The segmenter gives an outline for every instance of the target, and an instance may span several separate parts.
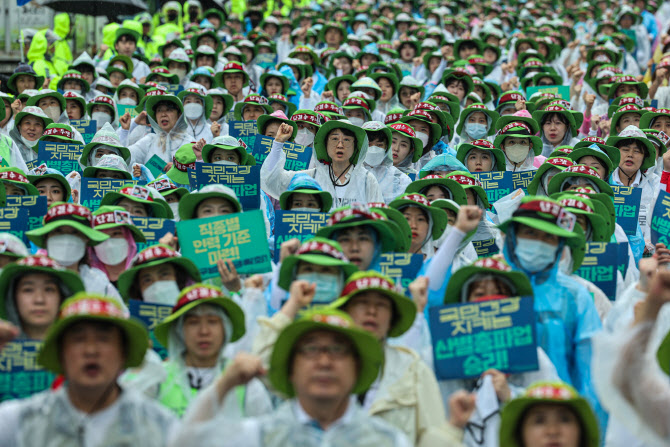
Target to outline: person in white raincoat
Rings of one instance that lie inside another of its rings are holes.
[[[322,187],[332,195],[334,208],[358,202],[363,203],[383,201],[382,193],[374,174],[366,170],[363,163],[368,149],[368,139],[365,131],[346,120],[330,121],[321,126],[315,137],[314,147],[319,163],[315,168],[301,171],[316,179]],[[277,198],[286,190],[296,172],[284,170],[286,156],[282,148],[284,142],[288,140],[293,133],[293,127],[284,123],[280,127],[270,152],[261,169],[262,189],[271,196]]]
[[[193,140],[187,133],[188,125],[183,114],[183,106],[179,98],[173,95],[158,95],[147,97],[145,104],[146,108],[146,115],[155,133],[147,135],[129,148],[131,152],[131,167],[133,163],[146,164],[152,156],[157,155],[165,162],[172,163],[174,155],[181,146]],[[119,132],[121,143],[125,146],[128,137],[131,121],[129,114],[121,119],[121,128]]]
[[[38,91],[27,100],[26,106],[36,106],[41,108],[44,112],[54,123],[67,124],[69,125],[70,121],[67,114],[66,107],[66,100],[59,92],[47,89],[43,89]],[[75,135],[74,139],[83,144],[84,142],[83,136],[75,129],[73,129]]]
[[[12,151],[11,149],[12,157],[11,164],[18,167],[27,172],[27,168],[25,163],[37,159],[37,151],[34,149],[47,126],[53,122],[43,111],[41,108],[28,106],[16,115],[15,122],[15,126],[9,131],[9,137],[13,140]]]
[[[183,102],[184,114],[188,126],[186,132],[192,141],[198,141],[203,138],[208,143],[214,138],[208,121],[213,105],[213,101],[211,97],[206,94],[204,90],[196,88],[189,88],[179,93],[178,98]]]

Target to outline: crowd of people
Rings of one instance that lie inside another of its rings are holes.
[[[56,378],[22,400],[0,395],[0,445],[33,446],[286,446],[332,446],[643,447],[670,445],[670,313],[670,252],[657,228],[670,228],[669,215],[654,215],[655,206],[670,187],[670,1],[648,0],[398,1],[353,0],[233,2],[206,11],[198,0],[164,2],[158,10],[102,27],[102,44],[78,55],[71,52],[72,17],[57,13],[53,29],[21,31],[26,61],[0,82],[0,198],[5,222],[27,196],[46,196],[46,214],[27,218],[21,231],[0,232],[0,346],[31,340],[39,343],[38,364]],[[479,376],[447,379],[438,373],[431,308],[513,298],[532,299],[537,366],[532,372],[489,368]],[[276,255],[270,270],[241,275],[233,257],[217,260],[217,277],[205,278],[196,261],[183,254],[178,230],[151,241],[132,219],[151,218],[181,222],[250,212],[232,184],[192,184],[191,173],[199,163],[237,167],[260,166],[260,206],[266,239],[251,241]],[[613,294],[604,292],[592,278],[577,274],[590,243],[618,244]],[[277,243],[275,211],[327,214],[327,221],[315,233]],[[387,253],[415,254],[421,264],[408,285],[393,280],[381,264]],[[64,173],[39,155],[45,142],[78,147],[76,166]],[[84,205],[86,178],[127,181],[91,208]],[[129,309],[132,301],[171,306],[151,332]],[[480,180],[490,174],[526,176],[528,183],[505,194],[498,194]],[[615,200],[620,189],[641,190],[637,217],[630,226]],[[239,123],[273,141],[263,159],[234,130]],[[300,146],[311,155],[302,171],[289,169],[288,152]],[[95,135],[83,133],[82,122],[95,123]]]

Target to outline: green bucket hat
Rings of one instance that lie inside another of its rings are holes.
[[[290,196],[295,193],[309,194],[319,196],[321,203],[321,207],[320,212],[329,212],[332,207],[333,201],[332,196],[329,192],[323,190],[316,180],[305,174],[296,174],[292,179],[286,191],[281,194],[279,200],[281,210],[288,210],[288,204]]]
[[[217,46],[214,50],[218,53],[221,51],[222,45],[221,41],[214,30],[211,29],[207,30],[203,30],[201,33],[193,35],[190,40],[190,44],[191,48],[195,49],[199,47],[198,41],[203,37],[208,36],[213,38]]]
[[[419,161],[423,154],[423,144],[421,140],[417,138],[413,127],[407,124],[401,122],[399,123],[394,123],[387,126],[391,131],[391,134],[396,133],[400,135],[404,136],[410,139],[412,146],[411,145],[412,155],[412,162],[415,163]]]
[[[140,365],[143,361],[148,345],[149,336],[143,324],[129,316],[127,312],[116,300],[87,292],[79,292],[67,300],[61,305],[58,318],[54,324],[48,330],[38,356],[38,363],[47,369],[58,374],[63,373],[60,357],[59,346],[61,338],[66,329],[76,323],[83,321],[107,322],[117,326],[124,332],[127,345],[125,350],[126,354],[125,368],[135,367]]]
[[[228,151],[233,151],[238,154],[240,161],[239,166],[256,166],[256,161],[254,156],[243,147],[238,140],[233,137],[227,135],[217,137],[212,140],[211,143],[205,145],[202,150],[202,158],[205,163],[214,163],[211,158],[213,151],[217,149],[222,149]]]
[[[589,197],[578,194],[557,194],[553,199],[557,200],[566,209],[576,215],[584,215],[588,220],[590,224],[592,232],[592,242],[609,242],[614,232],[614,228],[610,220],[607,208],[599,201],[590,199]]]
[[[186,97],[189,96],[195,96],[201,100],[203,104],[204,110],[204,117],[206,120],[210,117],[213,106],[213,99],[204,92],[204,90],[196,88],[188,88],[178,93],[177,97],[178,97],[183,104]]]
[[[153,217],[162,218],[174,218],[168,212],[168,208],[164,206],[153,198],[151,192],[148,188],[138,185],[128,184],[123,186],[117,191],[111,191],[106,193],[101,200],[100,206],[116,206],[117,202],[123,199],[128,199],[149,208]]]
[[[165,102],[172,104],[176,107],[178,111],[180,116],[183,115],[183,105],[181,101],[177,96],[166,94],[149,95],[149,91],[145,97],[145,103],[144,103],[147,114],[153,121],[156,121],[156,114],[155,110],[160,103]]]
[[[37,174],[31,175],[29,174],[27,177],[31,184],[37,188],[37,184],[41,181],[47,179],[52,179],[56,181],[60,184],[64,191],[64,197],[63,201],[68,202],[71,196],[71,188],[68,182],[61,172],[54,169],[47,168],[44,173],[40,173],[43,171],[36,169],[29,172],[34,172]],[[4,200],[0,200],[0,203],[4,203]],[[0,198],[3,196],[0,193]]]
[[[579,142],[578,144],[582,144],[578,147],[576,146],[568,156],[575,164],[579,164],[580,159],[586,156],[591,156],[596,158],[606,166],[608,170],[607,178],[618,167],[620,160],[620,153],[618,149],[604,144],[604,140],[597,137],[588,137]],[[592,141],[589,145],[584,144],[586,139],[597,140],[601,140],[597,143]]]
[[[607,138],[606,143],[608,146],[617,147],[617,143],[624,140],[633,139],[642,143],[648,151],[640,168],[641,172],[642,171],[655,167],[657,155],[655,146],[640,129],[631,125],[627,127],[620,133],[616,136],[611,136]]]
[[[400,237],[404,238],[408,247],[410,247],[412,238],[411,229],[407,220],[401,212],[393,208],[389,207],[389,205],[384,202],[371,202],[367,204],[370,210],[385,215],[388,220],[395,223],[399,230]]]
[[[62,78],[57,82],[57,88],[64,91],[64,86],[65,82],[69,80],[73,80],[77,81],[81,83],[83,88],[82,94],[86,94],[90,89],[90,84],[83,77],[79,71],[73,70],[68,70],[63,74]]]
[[[36,106],[25,106],[15,117],[15,127],[18,127],[24,117],[28,116],[32,116],[41,119],[43,123],[44,128],[47,128],[54,121],[46,115],[42,109]],[[37,148],[33,148],[34,151],[37,152]]]
[[[22,258],[10,263],[4,267],[0,276],[0,290],[2,293],[0,300],[0,318],[7,320],[5,301],[7,299],[11,299],[10,288],[22,275],[30,273],[42,273],[56,277],[59,283],[67,288],[64,292],[69,296],[85,290],[81,277],[76,273],[65,268],[49,257],[41,255],[31,255]]]
[[[256,94],[252,94],[247,96],[240,102],[236,103],[233,110],[235,120],[242,121],[243,119],[243,110],[246,105],[254,105],[262,107],[265,111],[267,115],[273,113],[273,110],[269,103],[268,99],[260,95]]]
[[[657,148],[657,153],[660,158],[667,152],[668,146],[670,146],[670,137],[663,132],[662,136],[662,132],[654,129],[650,129],[640,128],[646,136]]]
[[[131,231],[134,240],[138,243],[142,243],[146,242],[146,238],[139,228],[134,225],[130,213],[126,211],[123,207],[115,206],[102,206],[92,213],[92,228],[99,231],[120,227],[124,227]]]
[[[164,58],[163,63],[165,66],[169,66],[169,63],[172,62],[182,63],[186,64],[186,71],[187,73],[191,71],[192,64],[189,57],[183,49],[179,48],[173,50],[167,58]]]
[[[15,71],[9,78],[7,82],[7,88],[13,95],[18,93],[16,86],[16,79],[20,76],[29,76],[35,78],[35,88],[38,89],[44,84],[45,78],[35,73],[35,71],[28,65],[20,65],[16,70],[24,68],[31,71]]]
[[[206,304],[221,308],[230,320],[232,324],[232,333],[228,342],[234,342],[240,339],[246,333],[245,322],[245,315],[241,307],[230,298],[224,295],[223,291],[219,288],[214,286],[200,283],[188,287],[182,290],[172,310],[172,313],[157,325],[154,329],[154,333],[157,339],[162,346],[168,346],[170,328],[180,317],[201,304]]]
[[[363,91],[364,88],[371,89],[375,91],[375,95],[374,100],[377,101],[379,100],[382,94],[381,89],[375,80],[371,77],[366,76],[359,79],[354,82],[351,86],[351,91]]]
[[[437,105],[446,104],[449,110],[444,112],[450,115],[454,123],[456,123],[460,116],[460,102],[458,98],[454,95],[450,93],[441,85],[435,89],[431,95],[427,100],[428,101]]]
[[[452,117],[451,113],[443,111],[440,107],[431,101],[432,97],[427,100],[418,103],[414,106],[414,110],[421,110],[426,112],[431,116],[432,120],[436,120],[440,124],[442,136],[447,138],[451,141],[455,127],[455,122]]]
[[[442,78],[441,82],[445,87],[449,81],[453,79],[457,79],[463,81],[466,85],[466,96],[474,90],[474,82],[470,73],[465,69],[461,67],[446,70]]]
[[[645,101],[641,98],[635,94],[626,94],[622,96],[613,100],[609,106],[607,115],[612,117],[620,107],[627,105],[635,105],[641,108],[645,107]]]
[[[583,431],[582,436],[584,440],[583,447],[599,447],[599,425],[596,417],[588,402],[571,386],[562,382],[536,382],[526,389],[523,395],[513,399],[504,406],[501,413],[501,420],[499,440],[501,446],[510,447],[521,447],[522,445],[518,437],[520,426],[523,417],[531,406],[541,404],[554,404],[562,406],[568,406],[577,415]]]
[[[640,129],[652,129],[652,123],[656,118],[664,116],[670,118],[670,109],[666,108],[655,109],[655,110],[651,112],[647,112],[643,114],[640,120]]]
[[[417,311],[416,304],[409,298],[398,292],[395,283],[388,277],[374,271],[365,271],[355,272],[348,278],[339,298],[333,302],[330,306],[341,311],[353,298],[359,294],[371,291],[375,291],[380,293],[392,302],[393,314],[391,325],[388,332],[388,337],[398,337],[407,331],[412,325],[416,316]]]
[[[461,112],[461,116],[460,121],[456,130],[458,135],[462,134],[465,123],[467,120],[468,116],[472,113],[480,112],[485,114],[491,120],[489,128],[487,135],[491,136],[495,134],[495,124],[500,117],[498,113],[492,110],[487,109],[485,105],[481,103],[473,103],[468,107],[464,108]]]
[[[281,111],[276,111],[271,114],[265,114],[260,116],[257,120],[257,124],[258,134],[263,135],[266,129],[266,126],[272,121],[278,121],[282,123],[290,125],[293,129],[293,132],[289,140],[294,140],[297,135],[298,129],[297,122],[290,119]],[[293,107],[295,113],[295,106],[291,103]],[[271,95],[274,96],[280,96],[278,95]]]
[[[80,142],[75,139],[75,134],[73,129],[70,125],[66,124],[52,123],[47,126],[44,131],[42,136],[37,141],[45,141],[48,139],[54,139],[70,144],[80,144]]]
[[[563,185],[566,180],[571,177],[581,177],[587,180],[591,183],[591,186],[597,188],[599,192],[606,194],[613,197],[613,192],[611,186],[605,181],[600,178],[596,170],[588,166],[575,164],[575,165],[569,167],[554,176],[549,183],[547,192],[550,195],[560,192]]]
[[[448,224],[448,216],[442,209],[431,206],[430,202],[424,195],[417,193],[404,193],[389,203],[389,207],[401,211],[402,208],[409,207],[417,207],[425,211],[430,218],[431,222],[432,232],[431,236],[434,241],[438,240],[442,235],[446,229]]]
[[[480,199],[485,209],[491,208],[485,191],[481,183],[478,179],[468,172],[462,171],[454,171],[446,175],[446,178],[454,180],[460,184],[465,191],[472,189]],[[465,203],[467,206],[467,197]]]
[[[116,122],[118,118],[118,111],[115,103],[112,97],[107,95],[99,95],[94,98],[87,103],[86,109],[87,113],[92,116],[94,106],[99,105],[107,106],[111,111],[112,115],[112,122]]]
[[[460,205],[467,205],[467,196],[463,187],[458,181],[436,174],[426,176],[421,179],[411,182],[407,187],[405,191],[407,193],[418,193],[425,195],[427,189],[433,186],[440,186],[447,191],[449,196],[448,199],[453,200]]]
[[[368,74],[369,78],[375,81],[376,84],[379,85],[379,79],[383,78],[388,80],[392,84],[393,88],[394,95],[397,94],[400,86],[400,83],[397,76],[392,72],[373,72]],[[346,78],[344,76],[340,78]],[[339,81],[335,85],[339,84]],[[349,77],[354,78],[350,75]],[[332,91],[335,92],[335,90]]]
[[[38,104],[41,99],[49,97],[55,98],[59,103],[61,108],[61,112],[66,109],[66,101],[61,93],[53,90],[46,89],[42,89],[35,95],[30,97],[26,103],[27,106],[39,107]]]
[[[12,167],[8,167],[4,168],[0,168],[0,181],[3,185],[2,189],[0,191],[0,204],[5,204],[5,196],[6,194],[4,185],[5,183],[12,184],[26,191],[27,195],[34,196],[38,196],[39,192],[36,187],[31,184],[28,177],[24,173],[22,170]]]
[[[195,218],[195,213],[198,206],[205,200],[211,198],[222,198],[229,201],[235,209],[236,213],[242,212],[242,207],[234,191],[229,187],[219,184],[210,184],[203,187],[198,191],[189,193],[188,200],[179,201],[179,207],[178,207],[180,219],[183,221]]]
[[[79,163],[84,167],[89,167],[89,159],[91,152],[99,146],[104,146],[113,148],[119,150],[119,155],[126,164],[130,162],[131,156],[130,150],[126,147],[121,145],[120,139],[117,133],[109,123],[106,123],[101,129],[97,131],[90,143],[86,144],[79,159]]]
[[[51,205],[43,219],[43,226],[25,233],[28,239],[40,248],[46,248],[46,240],[49,233],[58,228],[65,226],[74,228],[84,235],[88,240],[87,245],[93,246],[105,241],[110,237],[104,233],[93,229],[91,226],[92,219],[91,212],[87,207],[71,203],[57,202]]]
[[[501,148],[505,139],[509,137],[522,138],[529,139],[536,157],[542,153],[543,144],[541,138],[535,135],[540,131],[540,127],[536,121],[532,118],[528,117],[509,115],[499,117],[495,124],[497,131],[494,142],[494,146]]]
[[[327,152],[327,144],[326,140],[329,133],[336,129],[342,129],[347,130],[355,135],[355,140],[354,151],[349,160],[353,165],[356,165],[363,145],[366,138],[365,130],[359,127],[354,125],[347,120],[331,120],[322,125],[316,133],[314,143],[314,148],[318,160],[323,163],[330,163],[333,161]]]
[[[243,87],[248,86],[249,82],[249,76],[244,69],[244,66],[238,62],[230,62],[225,64],[222,70],[215,75],[215,78],[217,82],[217,85],[224,87],[225,86],[224,79],[225,74],[239,73],[244,76]]]
[[[476,149],[490,152],[493,156],[495,161],[492,165],[492,171],[506,171],[506,161],[504,153],[492,143],[487,140],[481,139],[479,140],[475,140],[468,143],[461,143],[458,147],[456,158],[466,166],[467,154],[474,149]]]
[[[397,224],[387,217],[387,215],[378,210],[374,211],[366,206],[357,205],[355,206],[347,206],[335,209],[328,220],[326,225],[320,228],[315,236],[331,239],[336,232],[349,228],[361,226],[368,226],[375,230],[379,236],[378,240],[381,245],[382,252],[407,252],[410,245],[411,239],[401,238],[396,237],[400,230]]]
[[[338,243],[329,239],[318,237],[313,237],[302,243],[300,247],[295,254],[288,256],[282,261],[280,268],[278,286],[285,290],[289,290],[291,284],[295,278],[295,271],[299,262],[305,262],[318,265],[336,267],[341,269],[344,274],[344,278],[347,278],[358,271],[358,267],[347,259]]]
[[[360,365],[357,381],[351,393],[358,394],[365,392],[377,378],[380,368],[383,363],[383,351],[380,343],[372,334],[356,326],[350,316],[338,310],[325,308],[319,308],[303,313],[299,319],[288,326],[280,333],[275,343],[271,357],[268,378],[275,389],[286,396],[293,397],[295,393],[290,377],[291,362],[294,356],[294,348],[299,339],[304,335],[312,331],[331,331],[345,336],[353,343]]]
[[[196,165],[196,156],[193,150],[193,143],[189,143],[183,145],[178,149],[173,157],[173,166],[168,171],[166,175],[172,181],[180,185],[190,185],[188,169],[195,169]]]
[[[430,142],[432,147],[437,144],[442,136],[442,126],[438,123],[434,123],[429,112],[424,110],[415,109],[411,111],[405,111],[400,121],[405,124],[411,126],[409,123],[413,120],[423,121],[429,124],[431,128]],[[422,150],[426,151],[428,147],[423,147],[422,143]]]
[[[164,245],[158,244],[146,248],[139,253],[133,261],[132,267],[121,273],[117,282],[120,295],[127,301],[131,297],[130,292],[136,277],[142,269],[170,263],[184,271],[192,280],[197,282],[201,281],[201,276],[199,270],[190,259],[181,256],[181,254]]]
[[[146,78],[145,82],[158,82],[156,79],[159,77],[163,77],[167,79],[169,84],[175,85],[179,83],[179,79],[177,74],[171,73],[167,67],[163,66],[159,66],[154,68],[153,68]]]
[[[283,88],[281,93],[286,95],[289,89],[290,85],[290,81],[285,75],[278,71],[275,70],[262,74],[260,78],[260,85],[264,88],[266,81],[270,78],[275,78],[279,79],[282,83]]]
[[[524,273],[512,270],[504,259],[486,258],[480,258],[473,263],[460,269],[454,273],[448,282],[444,298],[444,304],[463,303],[468,302],[468,286],[474,275],[492,275],[497,277],[507,284],[512,291],[512,296],[534,296],[533,289],[528,278]]]
[[[598,92],[602,95],[607,97],[610,101],[616,98],[616,91],[621,84],[636,86],[638,90],[638,96],[645,98],[648,96],[649,88],[646,83],[637,81],[635,77],[627,75],[616,75],[611,77],[608,84],[601,85]]]
[[[610,135],[614,135],[618,133],[616,127],[623,116],[629,113],[633,113],[637,114],[641,117],[648,112],[642,109],[638,106],[634,104],[628,104],[622,106],[618,108],[611,118],[610,131]]]
[[[222,98],[224,105],[224,115],[231,110],[235,101],[232,95],[228,94],[225,89],[219,88],[213,88],[207,91],[207,95],[212,98],[216,96]]]
[[[532,117],[540,126],[542,122],[545,115],[555,113],[561,115],[566,118],[569,124],[571,132],[573,137],[577,136],[578,131],[577,124],[575,117],[572,112],[559,105],[551,105],[542,110],[537,110],[532,113]]]
[[[527,188],[529,195],[536,195],[543,179],[544,174],[551,169],[555,168],[562,171],[574,164],[572,160],[568,157],[562,156],[554,156],[546,159],[538,168],[533,179]]]
[[[366,121],[370,121],[372,113],[375,109],[374,100],[368,100],[358,96],[354,96],[352,93],[342,104],[342,109],[346,117],[346,111],[357,110],[362,110],[366,117]]]

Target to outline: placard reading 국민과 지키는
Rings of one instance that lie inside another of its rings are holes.
[[[97,179],[85,177],[81,179],[81,185],[80,204],[87,207],[92,211],[96,211],[100,206],[102,199],[107,192],[117,191],[126,185],[144,185],[147,183],[133,180],[117,179]]]
[[[213,278],[219,276],[217,264],[219,260],[231,260],[239,274],[265,273],[271,271],[271,261],[263,216],[261,210],[255,210],[232,214],[177,222],[177,232],[183,255],[193,261],[199,269],[203,279]]]
[[[329,214],[317,212],[304,212],[279,210],[275,212],[275,224],[274,233],[275,237],[274,256],[274,261],[279,262],[281,244],[291,239],[298,239],[302,242],[313,237],[320,228],[326,224]]]
[[[156,339],[153,331],[156,325],[161,322],[172,313],[172,305],[164,304],[149,303],[132,299],[128,301],[128,308],[131,315],[144,323],[148,331],[149,331],[152,342],[152,349],[160,355],[162,359],[167,358],[167,347],[162,346]]]
[[[438,379],[445,380],[478,377],[488,369],[495,369],[510,374],[538,370],[538,363],[535,327],[535,317],[532,297],[515,297],[476,302],[462,303],[431,307],[429,311],[430,327],[433,345],[434,366]]]
[[[38,340],[17,340],[7,344],[0,353],[0,401],[25,398],[49,388],[53,381],[55,375],[38,364],[37,358],[42,342]]]

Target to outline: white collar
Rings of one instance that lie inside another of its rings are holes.
[[[619,173],[620,170],[617,167],[612,174],[612,179],[615,183],[619,185],[623,185],[623,183],[620,178]],[[640,185],[642,179],[642,175],[640,170],[637,171],[634,181],[628,186],[635,187],[636,187]]]

